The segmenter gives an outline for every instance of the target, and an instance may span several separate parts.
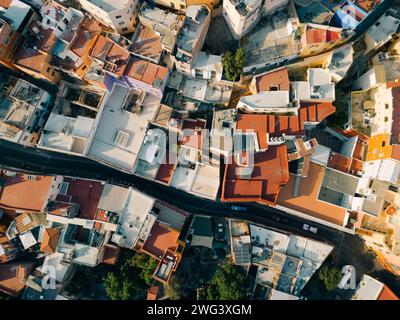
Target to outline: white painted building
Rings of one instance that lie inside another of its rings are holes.
[[[263,0],[223,0],[223,16],[233,36],[237,40],[241,38],[253,28],[257,23],[262,14],[263,5],[262,7]]]
[[[121,34],[132,32],[134,29],[135,21],[139,11],[140,4],[138,0],[79,0],[82,8],[94,17],[101,23],[116,31]]]
[[[156,96],[134,88],[129,88],[119,84],[114,84],[112,89],[105,98],[94,124],[84,150],[84,155],[95,160],[125,172],[134,173],[136,166],[136,161],[142,144],[145,138],[149,121],[153,120],[159,108],[160,98]]]

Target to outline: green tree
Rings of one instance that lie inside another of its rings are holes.
[[[182,299],[186,298],[188,293],[186,292],[184,283],[184,279],[183,277],[176,274],[174,274],[171,279],[167,286],[165,287],[167,295],[168,295],[171,300],[182,300]]]
[[[222,62],[224,70],[224,73],[227,79],[232,81],[236,81],[238,77],[242,74],[244,65],[246,61],[245,52],[243,48],[239,48],[234,54],[230,51],[225,52],[222,56]]]
[[[240,300],[246,298],[246,278],[238,267],[230,263],[224,263],[218,267],[211,281],[210,285],[207,289],[207,300]]]
[[[104,281],[103,283],[105,287],[106,293],[110,299],[115,300],[119,300],[120,298],[120,294],[121,284],[120,280],[115,274],[110,272],[105,276],[103,280]]]
[[[224,71],[226,78],[233,81],[234,79],[235,81],[234,77],[232,80],[232,75],[234,72],[233,66],[234,56],[229,50],[222,55],[222,60]]]
[[[131,266],[136,268],[140,270],[139,276],[145,281],[148,286],[151,286],[154,281],[152,277],[157,266],[157,260],[145,254],[137,253],[139,254],[134,255],[132,259],[131,260]]]
[[[152,276],[157,265],[157,261],[153,258],[141,253],[136,253],[132,256],[127,256],[125,260],[116,271],[107,273],[103,279],[103,283],[108,297],[113,300],[128,300],[132,299],[137,295],[138,295],[148,288],[153,282]]]
[[[234,65],[237,76],[240,76],[243,72],[243,67],[244,67],[246,62],[246,58],[244,49],[240,47],[236,52],[235,54],[234,61]]]
[[[328,291],[332,291],[336,289],[338,286],[342,277],[342,273],[340,269],[336,267],[329,268],[329,267],[325,265],[321,269],[319,273],[319,279],[324,282],[325,287]]]

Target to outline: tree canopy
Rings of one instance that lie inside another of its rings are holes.
[[[213,277],[210,285],[207,289],[207,300],[240,300],[246,298],[246,278],[238,267],[230,263],[224,263],[218,267]]]
[[[135,253],[132,258],[127,260],[114,272],[107,273],[103,280],[104,287],[109,298],[113,300],[128,300],[133,299],[134,296],[139,294],[152,285],[153,281],[152,276],[157,265],[157,261],[153,258],[146,255],[147,254]]]
[[[227,79],[231,81],[236,81],[240,76],[243,72],[243,68],[245,64],[246,61],[245,52],[243,48],[239,48],[235,53],[233,53],[229,51],[225,52],[222,56],[222,61],[224,69],[224,73]]]
[[[325,287],[328,291],[332,291],[336,289],[338,286],[343,275],[340,269],[336,267],[329,268],[329,267],[325,265],[321,269],[319,273],[319,279],[324,282]]]

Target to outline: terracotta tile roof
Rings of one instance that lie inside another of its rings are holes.
[[[328,43],[335,41],[341,38],[341,36],[340,32],[324,29],[318,29],[310,27],[308,27],[306,32],[307,44]]]
[[[335,224],[341,226],[343,225],[346,214],[346,210],[322,201],[318,200],[319,191],[325,171],[324,167],[312,162],[311,163],[307,178],[302,178],[299,190],[299,196],[295,197],[293,195],[294,188],[296,177],[295,175],[291,175],[288,183],[284,185],[279,194],[277,200],[277,204],[309,215]]]
[[[400,161],[400,145],[396,144],[394,145],[392,145],[392,154],[391,156],[392,158]]]
[[[182,130],[188,130],[188,132],[183,131],[184,135],[180,144],[189,147],[196,149],[201,149],[203,140],[202,134],[201,130],[196,131],[196,128],[203,129],[206,127],[206,121],[201,119],[199,119],[195,121],[193,121],[186,119],[185,121],[184,119]],[[189,131],[192,130],[194,131]]]
[[[328,162],[327,166],[334,169],[341,171],[345,173],[349,173],[352,162],[352,159],[344,156],[342,154],[334,152],[331,152]]]
[[[160,59],[163,49],[162,50],[161,37],[156,34],[152,28],[140,25],[138,27],[138,32],[130,48],[130,50],[138,55],[154,59],[158,61]]]
[[[40,247],[40,251],[51,254],[55,252],[58,245],[58,243],[60,235],[60,229],[56,228],[46,228],[43,234],[43,235],[42,241]]]
[[[124,75],[134,79],[142,81],[148,84],[152,85],[156,79],[163,81],[165,81],[169,73],[168,68],[143,60],[133,57],[132,57],[128,65],[125,70]]]
[[[76,54],[80,57],[86,57],[89,53],[90,50],[94,44],[97,36],[102,30],[98,23],[94,20],[90,20],[86,18],[83,23],[76,36],[71,44],[70,49]]]
[[[271,86],[277,87],[277,91],[289,91],[290,85],[289,76],[287,68],[278,69],[255,77],[256,81],[256,88],[257,92],[262,91],[271,91]]]
[[[268,149],[267,138],[266,134],[267,132],[267,119],[268,119],[266,115],[246,114],[239,114],[237,120],[237,130],[241,130],[244,132],[247,130],[254,130],[257,136],[259,147],[261,149]]]
[[[103,36],[104,35],[98,35],[90,54],[91,56],[100,60],[109,62],[115,64],[117,67],[115,74],[122,75],[128,63],[130,56],[129,50],[128,51],[117,44],[112,40]]]
[[[11,209],[18,209],[39,212],[43,211],[47,204],[49,191],[55,178],[51,176],[31,176],[23,174],[17,174],[13,177],[2,175],[0,170],[0,178],[2,178],[4,182],[3,186],[0,190],[0,207]]]
[[[161,164],[159,168],[155,179],[158,181],[163,182],[167,184],[169,184],[172,178],[174,172],[175,166],[174,162],[170,164],[169,161],[169,152],[166,152],[165,161]]]
[[[62,216],[66,216],[68,215],[68,211],[73,207],[73,204],[68,202],[56,201],[55,202],[54,201],[49,209],[48,207],[48,212],[55,215]]]
[[[352,162],[350,169],[350,173],[353,174],[357,172],[358,171],[362,171],[364,167],[364,162],[353,157]]]
[[[47,60],[47,54],[27,47],[26,46],[22,46],[17,53],[14,61],[15,65],[23,67],[40,73],[42,70]]]
[[[25,281],[28,277],[32,269],[33,269],[34,263],[22,262],[18,263],[14,262],[15,263],[6,263],[0,264],[0,290],[15,297],[21,294],[25,286]]]
[[[108,244],[104,246],[104,253],[102,262],[106,264],[113,265],[117,262],[120,250],[120,248],[116,246]]]
[[[304,101],[300,101],[300,108],[298,112],[300,117],[303,122],[321,122],[331,114],[335,113],[336,109],[331,102],[316,102]]]
[[[13,0],[0,0],[0,6],[6,9],[9,7],[12,1]]]
[[[96,215],[95,220],[96,220],[104,222],[109,222],[111,218],[106,216],[106,211],[102,209],[98,209]]]
[[[400,88],[392,88],[393,104],[393,110],[392,115],[393,123],[391,133],[391,142],[394,144],[400,144]]]
[[[170,229],[158,222],[155,222],[152,228],[149,236],[146,240],[141,250],[142,251],[149,254],[159,260],[161,259],[165,252],[169,249],[175,251],[178,245],[178,241],[180,233],[178,231]]]
[[[147,300],[156,300],[158,295],[159,291],[160,288],[157,286],[153,286],[149,288],[147,294]]]
[[[79,217],[85,219],[93,220],[96,216],[99,202],[103,192],[104,186],[101,182],[90,180],[67,178],[65,178],[64,181],[69,183],[67,193],[68,195],[72,196],[72,202],[77,203],[80,207],[80,212]]]
[[[372,9],[378,5],[382,0],[354,0],[353,3],[361,8],[365,11],[368,12],[372,11]]]
[[[377,301],[378,300],[399,300],[399,298],[394,294],[392,290],[385,285],[384,285],[383,289],[378,297]]]
[[[251,114],[239,114],[237,122],[237,130],[242,130],[244,133],[247,130],[255,132],[257,136],[259,148],[263,150],[268,148],[267,133],[271,136],[281,136],[282,134],[289,135],[299,136],[303,135],[304,131],[304,125],[302,120],[297,116],[279,116],[273,115]]]
[[[274,204],[282,186],[288,181],[289,176],[286,144],[278,146],[270,146],[265,152],[259,152],[254,155],[254,168],[250,178],[242,178],[237,175],[236,170],[238,167],[235,161],[231,164],[225,166],[225,170],[222,195],[221,199],[224,201],[241,202],[263,202],[269,204]]]

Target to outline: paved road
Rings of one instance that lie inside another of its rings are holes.
[[[308,223],[319,228],[316,235],[302,229],[304,220],[271,207],[255,204],[245,204],[249,211],[243,212],[232,211],[229,204],[199,198],[179,190],[169,187],[135,176],[118,171],[85,158],[33,148],[21,146],[4,140],[0,140],[0,167],[40,174],[55,174],[108,181],[121,185],[134,187],[147,194],[176,206],[192,214],[206,215],[242,219],[257,224],[327,242],[335,246],[335,252],[336,260],[339,265],[352,264],[359,270],[358,275],[379,270],[379,266],[374,263],[372,257],[365,254],[365,249],[361,240],[357,237],[314,223]]]

